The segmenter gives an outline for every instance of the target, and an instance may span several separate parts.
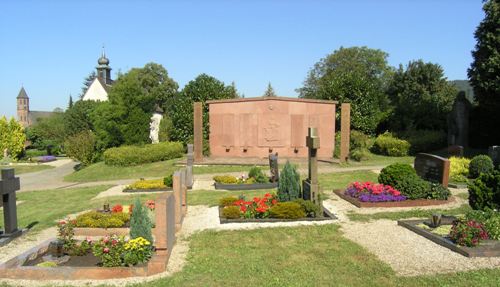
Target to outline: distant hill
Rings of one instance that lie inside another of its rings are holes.
[[[460,91],[464,91],[466,95],[466,97],[472,104],[474,101],[474,94],[473,89],[468,80],[455,80],[451,81],[448,81],[453,85]]]

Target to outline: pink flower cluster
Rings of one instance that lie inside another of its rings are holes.
[[[354,187],[357,192],[359,193],[363,192],[367,192],[374,195],[379,195],[384,193],[384,192],[394,196],[398,196],[402,194],[397,190],[392,187],[392,186],[370,182],[366,182],[362,183],[358,182],[353,182],[350,187]]]

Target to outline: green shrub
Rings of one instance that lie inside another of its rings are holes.
[[[349,157],[354,160],[357,161],[363,161],[368,160],[371,158],[371,154],[367,148],[359,148],[351,151]]]
[[[180,157],[184,154],[184,149],[181,143],[177,142],[164,142],[156,144],[149,144],[142,146],[125,146],[107,149],[104,153],[104,162],[108,165],[128,166],[146,163],[162,161]]]
[[[173,185],[173,173],[169,173],[166,177],[164,177],[163,181],[164,185],[168,187],[172,187]]]
[[[372,147],[373,143],[373,142],[370,137],[362,132],[356,130],[352,130],[350,136],[350,150],[352,151],[358,149],[368,149]]]
[[[47,154],[46,150],[31,149],[27,149],[26,151],[25,149],[25,153],[24,157],[26,158],[30,158],[42,156],[47,155]]]
[[[153,239],[151,231],[152,225],[149,217],[148,216],[146,208],[141,203],[138,197],[135,201],[130,221],[130,238],[133,239],[141,237],[147,240],[151,243],[153,242]]]
[[[450,162],[450,175],[451,181],[456,182],[467,182],[467,178],[469,174],[469,168],[470,162],[471,160],[466,158],[460,157],[451,157],[449,158]]]
[[[487,173],[492,172],[494,168],[492,159],[489,156],[485,155],[478,155],[473,158],[470,162],[469,167],[469,176],[472,178],[476,178],[482,173]]]
[[[222,211],[223,218],[224,217],[228,219],[236,219],[241,217],[241,215],[240,208],[237,206],[225,206]]]
[[[420,152],[434,151],[446,146],[447,142],[447,137],[446,133],[442,131],[430,130],[415,130],[404,133],[400,136],[404,139],[410,143],[409,153],[413,155]]]
[[[412,176],[407,176],[398,181],[394,187],[398,190],[409,199],[419,199],[426,198],[428,194],[429,188],[429,183],[422,179],[417,175],[410,175]]]
[[[223,207],[228,206],[235,204],[233,203],[240,199],[239,198],[231,196],[227,197],[223,197],[219,199],[219,206]]]
[[[320,207],[312,202],[313,201],[301,199],[296,199],[298,200],[293,201],[297,203],[301,206],[305,213],[307,217],[318,217],[322,215],[322,214],[320,211]]]
[[[466,221],[462,219],[459,219],[453,222],[449,236],[452,241],[459,245],[464,246],[473,247],[479,245],[481,240],[488,239],[488,235],[486,230],[484,226],[480,223],[475,221]]]
[[[465,216],[466,220],[473,220],[482,223],[485,227],[486,231],[487,231],[490,238],[496,240],[500,240],[500,212],[492,210],[481,211],[479,210],[470,210]]]
[[[223,184],[236,184],[239,182],[237,177],[229,175],[228,175],[224,175],[220,176],[214,176],[213,179],[215,182]]]
[[[469,184],[469,204],[472,208],[477,210],[496,209],[498,210],[500,207],[500,171],[494,171],[491,173],[481,173],[478,178]]]
[[[431,183],[430,182],[429,187],[427,194],[427,199],[446,200],[451,196],[451,191],[450,193],[449,189],[438,183]]]
[[[406,156],[408,153],[410,147],[410,143],[408,141],[399,139],[395,137],[389,132],[385,132],[385,133],[378,136],[375,141],[372,149],[376,153],[389,156]]]
[[[273,206],[269,209],[270,217],[272,218],[291,219],[295,219],[302,218],[306,216],[306,214],[302,207],[299,203],[295,202],[278,202],[277,204]]]
[[[86,130],[78,133],[67,138],[64,144],[65,151],[67,156],[71,158],[80,162],[83,166],[87,166],[97,161],[98,157],[99,158],[96,147],[96,138],[94,134],[91,130]]]
[[[254,178],[256,183],[265,183],[269,182],[269,178],[266,176],[265,176],[260,167],[255,166],[251,168],[248,175],[249,178]]]
[[[341,138],[341,134],[340,132],[336,132],[335,135],[335,143],[334,141],[335,146],[333,154],[334,159],[335,158],[339,158],[340,156],[340,148]]]
[[[412,176],[416,176],[416,172],[414,168],[408,164],[396,163],[387,166],[381,170],[378,178],[378,182],[382,184],[389,185],[395,187],[397,183],[406,177]]]
[[[282,202],[288,201],[292,201],[301,197],[300,180],[300,176],[296,169],[296,167],[292,165],[287,161],[283,169],[280,174],[278,185],[278,193],[277,191],[278,200]]]

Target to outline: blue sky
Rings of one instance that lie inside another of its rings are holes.
[[[201,73],[207,73],[229,84],[234,81],[238,90],[247,97],[261,96],[270,81],[278,95],[296,97],[295,89],[301,86],[310,68],[319,60],[340,47],[363,46],[380,49],[389,54],[389,64],[395,66],[416,59],[441,64],[449,80],[466,79],[466,71],[472,60],[470,52],[475,46],[474,31],[484,16],[481,0],[452,0],[304,1],[45,1],[3,1],[0,6],[0,115],[16,116],[16,97],[23,84],[31,100],[30,105],[31,110],[52,110],[57,107],[66,108],[70,93],[75,98],[79,95],[83,80],[95,67],[104,43],[114,76],[117,71],[124,72],[152,61],[163,65],[181,88]]]

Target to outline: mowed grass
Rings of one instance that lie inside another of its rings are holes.
[[[322,188],[324,193],[328,194],[335,189],[344,189],[351,183],[357,181],[361,182],[368,181],[377,182],[378,176],[377,174],[373,172],[368,170],[362,171],[340,172],[319,174],[318,179]]]
[[[396,163],[400,163],[413,164],[414,162],[415,157],[413,156],[396,157],[392,157],[374,154],[371,154],[371,156],[369,160],[362,161],[358,162],[353,160],[351,160],[347,163],[341,164],[342,167],[346,167],[367,166],[386,166],[390,164]]]
[[[4,166],[0,166],[0,169],[9,168],[14,168],[15,170],[15,174],[20,174],[27,173],[36,172],[40,171],[54,168],[55,167],[48,165],[44,165],[40,164],[38,165],[16,165]]]
[[[163,177],[181,168],[181,167],[174,165],[181,159],[175,159],[171,160],[144,164],[133,166],[115,166],[107,165],[103,162],[96,163],[73,173],[65,177],[64,180],[70,182],[86,182],[101,181],[125,179],[154,178]],[[193,170],[194,174],[218,173],[231,172],[244,172],[246,175],[252,166],[223,166],[195,166]]]
[[[471,208],[468,204],[464,204],[461,206],[456,208],[448,209],[429,209],[425,210],[416,208],[411,210],[396,212],[381,212],[370,214],[360,214],[352,212],[347,214],[350,220],[354,221],[358,221],[367,222],[371,220],[378,220],[382,219],[395,220],[410,218],[430,218],[433,214],[438,213],[446,215],[453,216],[467,213]]]
[[[74,214],[85,210],[101,208],[105,202],[113,205],[117,203],[124,204],[129,204],[134,202],[135,198],[139,197],[143,203],[148,199],[155,199],[159,194],[157,193],[153,194],[122,196],[118,196],[94,200],[90,200],[100,193],[108,189],[111,186],[96,186],[91,187],[51,190],[16,193],[17,201],[22,201],[17,207],[18,223],[19,227],[24,228],[29,225],[34,224],[32,231],[38,231],[56,225],[57,221],[66,217],[71,214]],[[3,225],[3,211],[0,215],[0,224]]]
[[[172,276],[154,281],[137,284],[132,286],[149,286],[153,287],[166,286],[419,286],[497,286],[500,282],[500,269],[487,270],[432,276],[398,277],[387,264],[383,263],[374,255],[355,243],[342,237],[338,225],[322,225],[320,226],[306,226],[290,228],[266,228],[251,230],[225,231],[206,231],[193,235],[190,239],[190,248],[187,258],[188,262],[181,271]]]

